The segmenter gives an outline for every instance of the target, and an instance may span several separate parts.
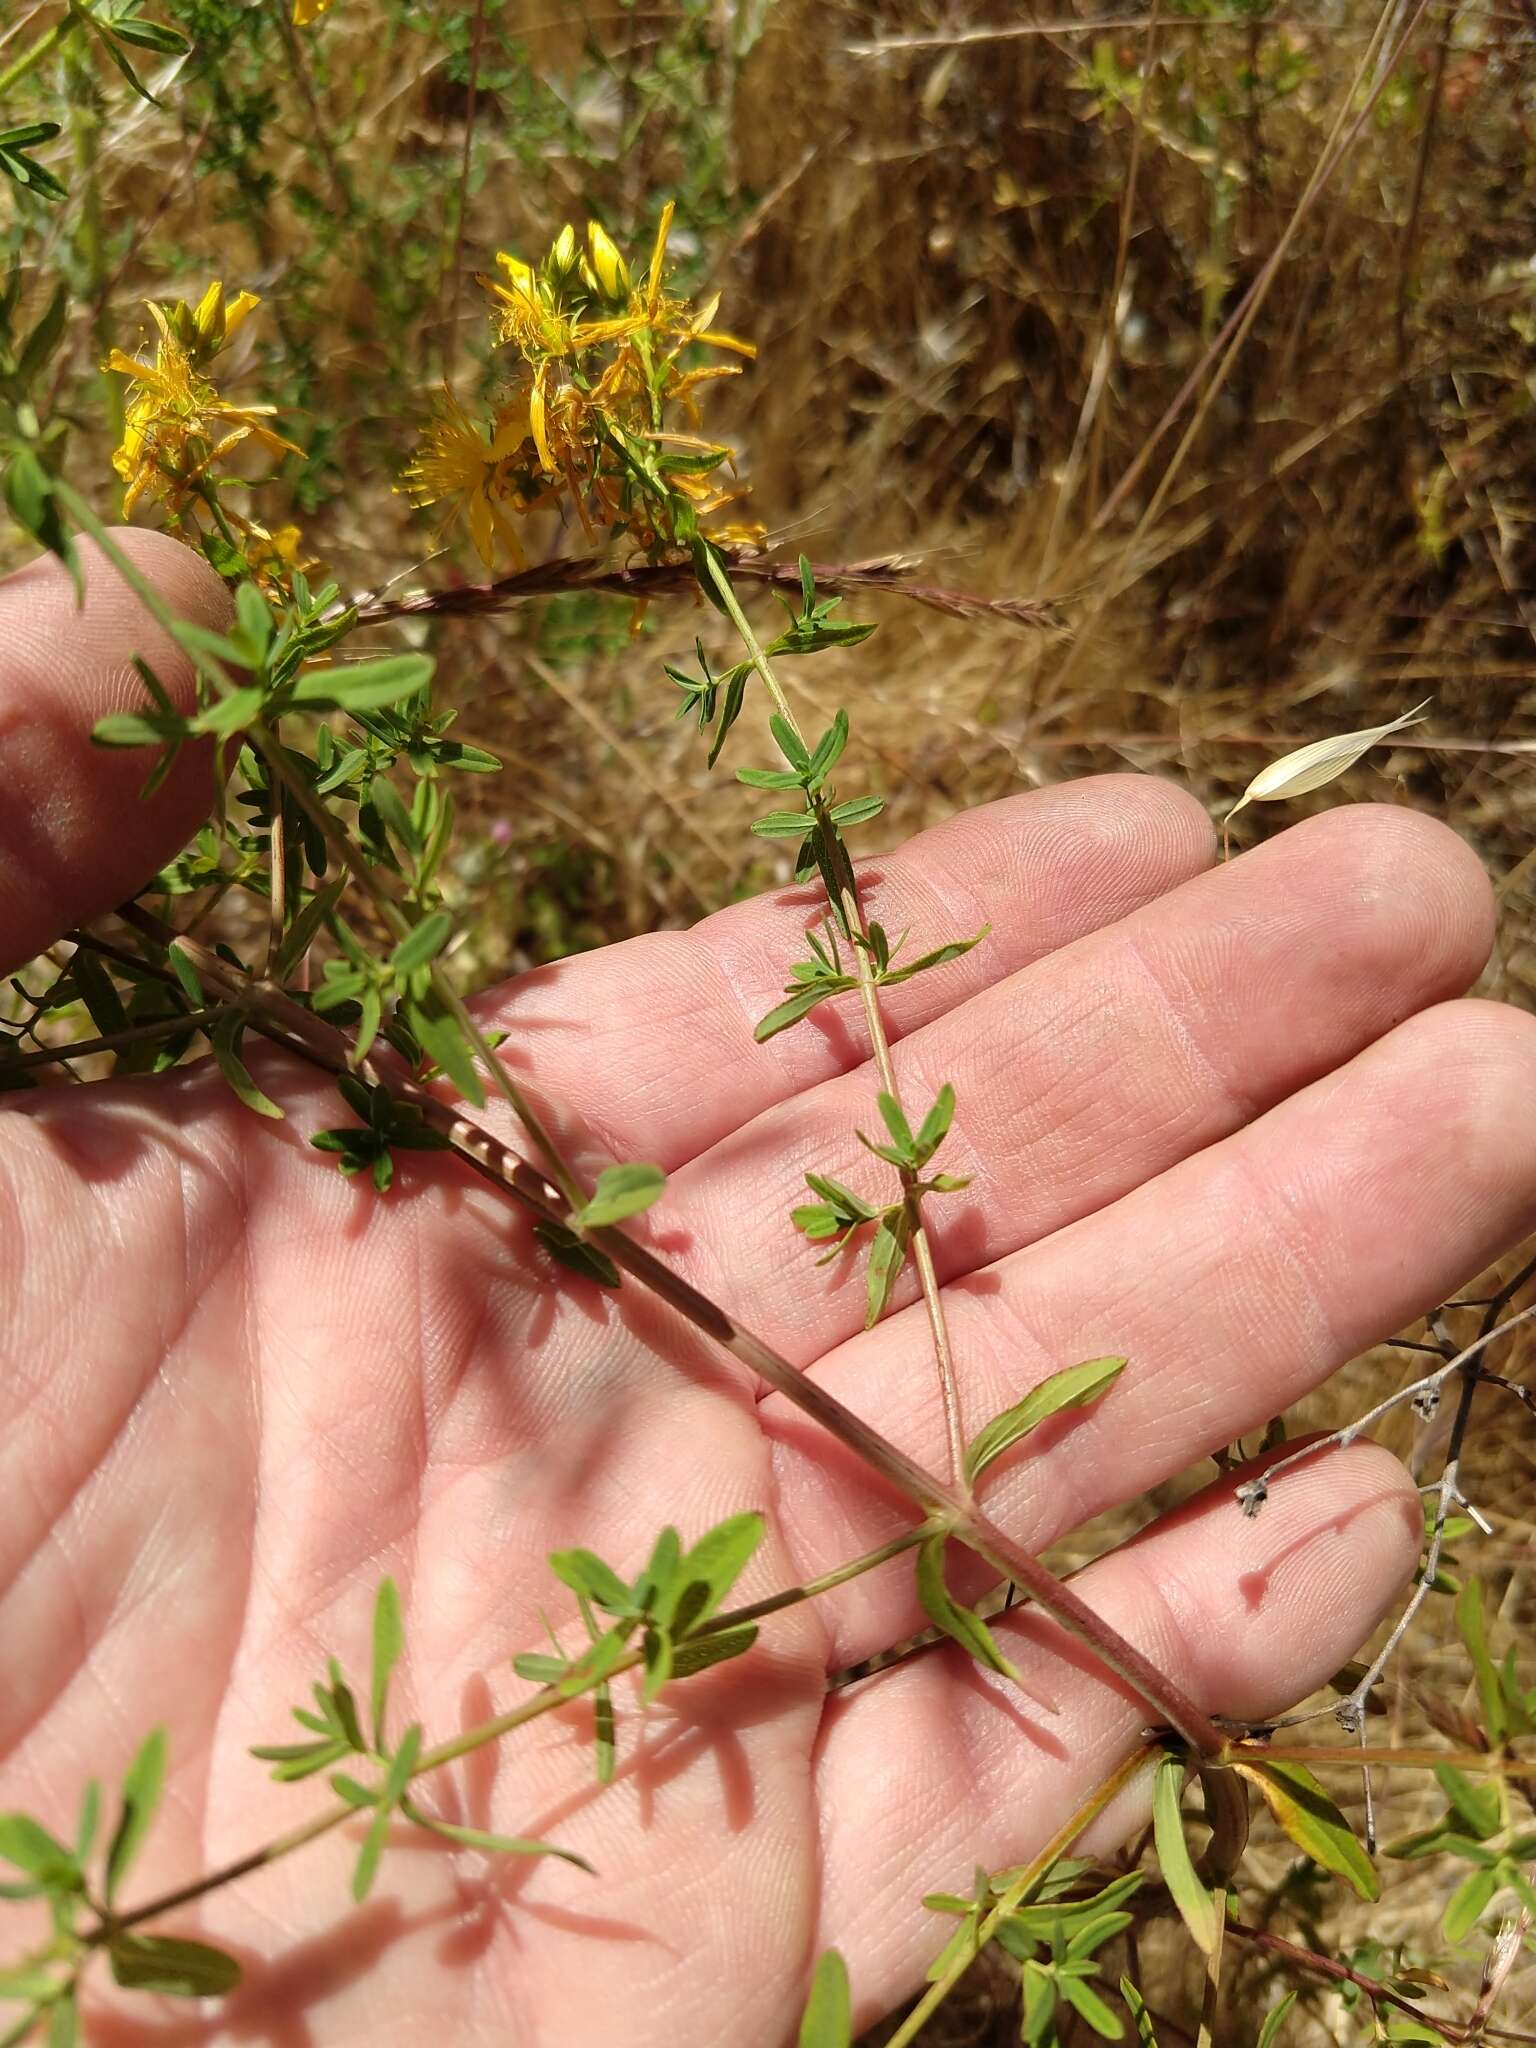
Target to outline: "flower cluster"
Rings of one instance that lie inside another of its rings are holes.
[[[720,475],[731,463],[729,447],[699,437],[696,393],[708,381],[738,373],[740,365],[694,362],[701,345],[751,357],[754,347],[713,327],[719,295],[698,309],[665,291],[665,255],[673,208],[663,212],[646,274],[639,283],[601,224],[589,222],[584,245],[567,225],[539,267],[498,252],[498,275],[477,280],[491,297],[499,341],[514,354],[517,370],[492,420],[479,424],[446,388],[402,484],[417,505],[445,507],[445,525],[462,519],[486,567],[525,564],[514,520],[542,506],[572,511],[590,541],[621,535],[650,560],[689,544],[741,493]],[[758,526],[710,524],[711,539],[740,542],[761,538]]]
[[[182,301],[146,302],[158,334],[153,362],[112,350],[103,367],[130,379],[121,441],[112,463],[125,486],[122,511],[127,518],[143,499],[163,502],[174,530],[195,546],[216,538],[242,558],[244,568],[258,580],[280,588],[299,564],[300,533],[293,525],[272,531],[223,503],[220,487],[242,480],[219,475],[220,466],[240,446],[252,440],[274,456],[304,453],[269,424],[275,406],[232,403],[221,394],[207,370],[260,301],[244,290],[227,297],[222,282],[214,281],[195,306]],[[200,524],[205,514],[211,523],[211,535]]]

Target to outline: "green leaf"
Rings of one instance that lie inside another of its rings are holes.
[[[906,981],[918,974],[963,956],[990,934],[991,928],[988,924],[972,937],[947,943],[924,954],[902,966],[891,968],[880,977],[882,985],[895,985]]]
[[[157,1728],[147,1737],[128,1768],[121,1787],[122,1811],[107,1855],[104,1888],[105,1903],[110,1907],[114,1903],[117,1891],[141,1845],[157,1808],[163,1786],[166,1761],[166,1736],[163,1728]]]
[[[363,663],[311,669],[301,674],[291,689],[291,702],[314,709],[336,708],[356,712],[389,706],[423,689],[432,678],[434,658],[420,653],[403,653]]]
[[[865,1328],[873,1327],[887,1305],[894,1284],[905,1262],[909,1245],[910,1221],[904,1209],[883,1215],[870,1246],[867,1274],[867,1297]]]
[[[1292,1991],[1285,1995],[1266,2017],[1257,2039],[1256,2048],[1274,2048],[1285,2020],[1296,2001],[1298,1992]]]
[[[103,24],[117,40],[168,55],[184,54],[191,46],[190,39],[178,30],[157,22],[132,17]]]
[[[1118,2017],[1088,1981],[1064,1971],[1058,1971],[1059,1991],[1091,2028],[1103,2039],[1117,2041],[1124,2037],[1124,2029]]]
[[[252,685],[230,690],[187,721],[187,730],[197,734],[228,737],[246,728],[258,717],[264,707],[265,699],[263,691]]]
[[[241,1980],[241,1968],[234,1956],[201,1941],[167,1935],[143,1935],[131,1932],[118,1935],[108,1946],[113,1979],[124,1988],[163,1995],[198,1998],[223,1996],[236,1987]]]
[[[173,941],[167,948],[167,960],[183,990],[194,1005],[202,1008],[206,1002],[201,980],[192,961],[181,944]]]
[[[1455,1813],[1464,1822],[1469,1833],[1478,1841],[1485,1841],[1500,1831],[1503,1824],[1503,1806],[1499,1788],[1496,1782],[1478,1783],[1447,1763],[1434,1766],[1435,1777]]]
[[[99,1824],[101,1809],[101,1790],[99,1782],[94,1778],[89,1780],[83,1793],[75,1840],[75,1857],[83,1867],[90,1855]]]
[[[823,1953],[818,1961],[798,2034],[798,2048],[851,2048],[851,1995],[846,1967],[839,1951],[832,1949]]]
[[[731,1516],[710,1530],[684,1555],[677,1569],[669,1595],[657,1609],[659,1619],[670,1622],[678,1613],[684,1596],[697,1585],[704,1589],[703,1604],[696,1605],[687,1622],[688,1629],[696,1629],[715,1612],[760,1544],[766,1527],[763,1515],[753,1510]]]
[[[77,1861],[66,1847],[29,1815],[18,1812],[0,1813],[0,1858],[23,1871],[45,1890],[78,1891],[83,1881]]]
[[[892,1139],[894,1147],[907,1162],[915,1162],[915,1142],[900,1102],[895,1096],[883,1091],[877,1097],[877,1103],[881,1116]]]
[[[1128,1364],[1124,1357],[1104,1357],[1070,1367],[1048,1377],[1019,1402],[995,1418],[976,1435],[967,1450],[965,1465],[967,1478],[973,1481],[982,1471],[1052,1415],[1088,1405],[1104,1395]]]
[[[552,1856],[576,1866],[589,1874],[596,1874],[592,1865],[578,1853],[536,1839],[509,1836],[445,1821],[421,1811],[407,1800],[402,1806],[406,1817],[418,1826],[455,1843],[493,1853],[529,1857]]]
[[[395,1809],[399,1804],[409,1783],[421,1747],[422,1729],[414,1723],[405,1733],[398,1748],[389,1762],[383,1787],[377,1796],[377,1805],[359,1854],[352,1881],[352,1894],[356,1903],[362,1903],[372,1888]]]
[[[49,2009],[48,2048],[77,2048],[79,2036],[76,1992],[72,1989],[54,2002]]]
[[[822,984],[798,990],[759,1021],[754,1030],[754,1041],[760,1044],[800,1021],[824,1000],[836,994],[847,992],[858,985],[851,977],[837,977]]]
[[[373,1617],[370,1703],[374,1748],[382,1753],[384,1747],[384,1727],[390,1680],[404,1646],[403,1620],[398,1590],[392,1578],[386,1577],[378,1588]]]
[[[163,718],[142,713],[124,713],[105,716],[95,722],[91,735],[93,743],[104,747],[131,748],[159,745],[174,735]],[[184,722],[179,719],[175,721],[175,731],[181,730]]]
[[[1122,1976],[1119,1981],[1120,1992],[1136,2027],[1138,2048],[1159,2048],[1150,2013],[1141,1994],[1127,1976]]]
[[[403,976],[429,964],[440,953],[453,932],[453,919],[447,911],[439,910],[424,917],[396,947],[391,957],[390,967],[393,974]]]
[[[1495,1748],[1502,1744],[1508,1732],[1508,1721],[1504,1688],[1487,1647],[1484,1626],[1482,1589],[1479,1580],[1469,1579],[1456,1599],[1455,1614],[1456,1624],[1473,1666],[1488,1736]]]
[[[635,1600],[631,1590],[612,1568],[587,1548],[574,1547],[550,1553],[549,1563],[556,1576],[574,1591],[614,1615],[629,1616],[635,1612]]]
[[[1182,1757],[1167,1752],[1159,1759],[1153,1789],[1154,1839],[1161,1873],[1176,1907],[1197,1946],[1207,1956],[1214,1952],[1218,1931],[1217,1904],[1200,1879],[1192,1861],[1183,1828],[1181,1798],[1185,1766]]]
[[[557,1261],[584,1278],[611,1289],[620,1288],[621,1274],[610,1258],[597,1247],[585,1243],[565,1226],[548,1219],[540,1219],[534,1226],[535,1235]]]
[[[946,1083],[941,1088],[917,1135],[915,1146],[916,1162],[924,1166],[932,1157],[951,1128],[956,1107],[956,1097],[953,1087]]]
[[[67,288],[61,283],[55,290],[47,306],[30,333],[18,359],[16,374],[23,386],[30,384],[41,372],[55,351],[63,335],[68,301]],[[50,132],[57,132],[57,123],[33,123],[30,130],[36,140],[51,139]]]
[[[769,719],[770,731],[782,754],[797,772],[797,779],[809,769],[811,757],[792,725],[782,715],[775,713]]]
[[[945,1580],[945,1537],[941,1532],[925,1538],[917,1553],[916,1580],[920,1601],[929,1619],[983,1665],[1021,1684],[1023,1679],[1015,1666],[1005,1657],[981,1617],[952,1599]]]
[[[40,1964],[24,1962],[17,1965],[0,1968],[0,1999],[23,2001],[34,2004],[47,2004],[56,1997],[64,1980]]]
[[[1491,1902],[1500,1885],[1500,1875],[1496,1867],[1474,1870],[1454,1892],[1446,1907],[1442,1922],[1442,1931],[1448,1941],[1459,1942],[1470,1934]]]
[[[839,709],[830,728],[824,733],[811,757],[807,781],[813,791],[819,789],[845,750],[849,735],[849,721],[847,711]]]
[[[665,1188],[666,1176],[662,1169],[652,1164],[634,1163],[608,1167],[599,1174],[594,1194],[580,1213],[579,1220],[583,1228],[604,1228],[646,1210],[658,1200]]]
[[[255,585],[249,582],[241,582],[235,593],[236,616],[240,631],[258,657],[264,656],[271,642],[273,630],[272,616],[268,605]]]
[[[209,1033],[209,1040],[216,1061],[228,1085],[240,1101],[254,1112],[269,1119],[282,1120],[284,1113],[256,1084],[239,1056],[238,1047],[246,1026],[246,1019],[239,1011],[231,1011],[214,1023]]]
[[[830,813],[832,823],[840,829],[861,824],[875,818],[884,809],[884,798],[868,795],[835,806]]]
[[[485,1102],[484,1085],[476,1068],[472,1050],[457,1019],[445,1006],[434,989],[421,997],[410,996],[402,1005],[411,1031],[428,1057],[475,1107],[483,1107]]]
[[[1303,1766],[1272,1756],[1261,1760],[1243,1756],[1233,1767],[1259,1789],[1278,1824],[1298,1847],[1320,1865],[1346,1881],[1362,1899],[1373,1901],[1380,1897],[1380,1881],[1371,1861],[1342,1814],[1317,1779]]]
[[[757,1624],[745,1623],[736,1627],[691,1637],[676,1646],[674,1651],[673,1674],[676,1679],[691,1677],[708,1668],[741,1655],[750,1649],[757,1640],[759,1632]]]
[[[739,768],[736,772],[736,779],[745,786],[764,790],[779,791],[793,790],[801,787],[801,778],[792,772],[746,768]]]
[[[804,838],[817,821],[812,813],[778,810],[767,814],[753,822],[750,829],[755,835],[767,838]]]

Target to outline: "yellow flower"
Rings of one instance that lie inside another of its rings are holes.
[[[128,517],[145,496],[162,500],[174,518],[212,491],[216,466],[241,443],[252,438],[273,454],[304,453],[266,423],[277,409],[269,405],[235,405],[223,398],[203,370],[258,301],[249,293],[240,293],[226,303],[221,285],[214,284],[195,308],[181,302],[147,303],[159,335],[152,363],[112,349],[103,367],[130,379],[122,442],[112,457],[115,472],[125,481],[124,515]]]
[[[537,468],[528,402],[515,399],[505,406],[488,435],[476,424],[446,386],[411,464],[403,473],[402,488],[418,506],[445,505],[445,526],[463,517],[483,563],[494,570],[501,551],[520,569],[527,560],[506,508],[526,509],[543,495],[533,475]]]
[[[334,0],[293,0],[292,21],[295,26],[307,26],[327,12]]]
[[[626,534],[642,550],[668,549],[686,542],[740,491],[722,489],[714,473],[730,456],[727,448],[670,430],[669,407],[690,427],[698,426],[697,392],[705,382],[740,371],[736,364],[683,367],[683,356],[701,344],[751,357],[753,346],[715,328],[718,294],[699,309],[665,294],[666,252],[674,210],[670,202],[663,211],[643,282],[636,283],[620,250],[599,222],[588,220],[584,249],[571,226],[564,227],[540,266],[498,251],[498,275],[478,278],[492,298],[501,341],[520,359],[516,388],[530,440],[516,493],[480,481],[496,465],[476,428],[442,420],[428,434],[452,441],[462,474],[451,491],[470,510],[478,492],[485,504],[474,512],[482,535],[497,534],[496,508],[566,500],[591,539],[601,531]]]

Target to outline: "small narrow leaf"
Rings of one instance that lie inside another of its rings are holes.
[[[414,1769],[421,1745],[422,1731],[418,1725],[412,1725],[406,1731],[396,1752],[390,1760],[383,1787],[378,1796],[376,1809],[358,1856],[352,1883],[352,1893],[356,1903],[362,1903],[372,1888],[395,1809],[399,1805]]]
[[[1135,2025],[1138,2048],[1159,2048],[1150,2013],[1141,1994],[1127,1976],[1122,1976],[1119,1981],[1120,1992]]]
[[[81,1883],[81,1874],[76,1860],[67,1848],[26,1813],[0,1813],[0,1859],[22,1870],[39,1885],[51,1890],[78,1890]]]
[[[596,1874],[591,1864],[577,1853],[536,1839],[509,1836],[448,1822],[424,1813],[407,1801],[403,1807],[406,1817],[418,1826],[455,1843],[492,1853],[529,1857],[552,1856],[572,1864],[590,1874]]]
[[[1482,1589],[1479,1580],[1469,1579],[1456,1599],[1455,1614],[1457,1628],[1471,1660],[1488,1735],[1494,1746],[1501,1745],[1509,1729],[1504,1689],[1487,1647],[1484,1626]]]
[[[240,1984],[241,1966],[233,1956],[204,1942],[176,1936],[123,1933],[108,1945],[113,1979],[124,1988],[165,1995],[199,1998],[223,1996]]]
[[[1022,1685],[1022,1676],[1002,1652],[981,1617],[952,1599],[945,1580],[945,1538],[941,1533],[926,1538],[919,1549],[916,1570],[917,1588],[922,1606],[932,1622],[982,1664]]]
[[[1154,1841],[1162,1876],[1177,1909],[1194,1941],[1205,1956],[1214,1953],[1218,1931],[1216,1903],[1196,1872],[1185,1837],[1181,1809],[1181,1794],[1185,1767],[1182,1758],[1170,1753],[1159,1759],[1153,1790]]]
[[[978,1433],[967,1450],[966,1476],[973,1481],[987,1466],[1054,1414],[1088,1405],[1104,1396],[1128,1364],[1124,1357],[1104,1357],[1064,1369],[1041,1382],[1018,1403],[995,1418]]]
[[[1442,1931],[1449,1942],[1460,1942],[1471,1933],[1491,1902],[1500,1884],[1499,1872],[1495,1867],[1473,1871],[1455,1891],[1446,1907],[1442,1922]]]
[[[633,1163],[606,1168],[599,1174],[594,1195],[579,1215],[583,1228],[604,1228],[646,1210],[658,1200],[665,1188],[666,1176],[661,1167],[644,1163]]]
[[[425,654],[405,653],[354,665],[315,668],[301,675],[293,687],[291,701],[314,708],[338,707],[351,711],[371,710],[391,705],[423,688],[432,676],[434,660]]]
[[[578,1547],[556,1551],[550,1555],[549,1563],[556,1576],[577,1593],[614,1614],[627,1615],[634,1611],[634,1600],[630,1589],[613,1570],[590,1550]]]
[[[239,1055],[238,1047],[245,1028],[245,1018],[237,1011],[231,1011],[214,1024],[209,1035],[215,1060],[232,1091],[243,1104],[254,1112],[269,1119],[282,1120],[283,1112],[256,1084]]]
[[[1255,776],[1223,822],[1254,801],[1276,801],[1312,792],[1336,778],[1363,757],[1366,752],[1397,731],[1421,721],[1431,700],[1425,699],[1411,711],[1381,725],[1312,742],[1272,762]]]
[[[865,1328],[873,1327],[886,1307],[893,1287],[906,1259],[909,1237],[909,1226],[905,1211],[897,1211],[894,1220],[889,1213],[883,1216],[870,1247],[867,1274],[867,1299]]]
[[[379,1586],[373,1617],[371,1688],[371,1712],[374,1747],[381,1752],[384,1747],[384,1728],[390,1680],[404,1646],[403,1620],[398,1590],[392,1578],[386,1577]]]
[[[453,920],[447,911],[436,911],[424,917],[396,947],[390,961],[391,970],[397,975],[405,975],[430,963],[440,953],[452,934]]]
[[[121,1790],[122,1810],[107,1856],[104,1889],[105,1902],[110,1907],[151,1823],[162,1792],[166,1760],[166,1737],[163,1728],[156,1728],[144,1741],[125,1774]]]
[[[851,1995],[846,1967],[839,1951],[832,1949],[823,1953],[817,1964],[808,2001],[803,2014],[798,2036],[798,2048],[851,2048]]]
[[[1291,1991],[1285,1995],[1266,2017],[1256,2041],[1255,2048],[1274,2048],[1279,2039],[1281,2029],[1298,1996],[1297,1992]]]

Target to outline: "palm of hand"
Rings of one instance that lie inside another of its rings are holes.
[[[262,1128],[201,1068],[154,1082],[13,1097],[0,1124],[0,1417],[11,1507],[0,1527],[0,1609],[10,1671],[0,1702],[0,1797],[65,1829],[86,1776],[112,1777],[150,1724],[169,1729],[171,1793],[134,1893],[179,1883],[302,1819],[317,1791],[270,1786],[246,1747],[279,1739],[331,1650],[362,1677],[371,1589],[389,1572],[403,1589],[409,1647],[395,1710],[441,1740],[519,1696],[505,1660],[573,1620],[546,1553],[578,1541],[632,1574],[667,1521],[689,1536],[746,1506],[770,1516],[743,1598],[820,1573],[895,1534],[911,1516],[850,1460],[629,1284],[617,1298],[555,1276],[519,1214],[446,1161],[412,1160],[384,1202],[329,1171],[306,1137],[339,1117],[330,1088],[284,1063],[266,1076],[291,1118]],[[1449,1005],[1486,950],[1485,888],[1450,836],[1403,812],[1334,813],[1212,876],[1204,817],[1165,785],[1130,778],[1049,791],[958,820],[872,868],[872,912],[926,944],[993,921],[985,947],[897,992],[898,1072],[918,1113],[948,1079],[961,1109],[941,1164],[977,1178],[934,1222],[971,1429],[1057,1366],[1113,1349],[1133,1361],[1110,1399],[995,1475],[988,1507],[1035,1548],[1276,1413],[1368,1342],[1437,1300],[1532,1223],[1530,1025],[1488,1005]],[[823,1677],[918,1625],[907,1559],[769,1623],[755,1651],[622,1719],[617,1783],[593,1786],[588,1710],[576,1706],[425,1783],[446,1818],[550,1839],[587,1855],[601,1876],[401,1842],[368,1905],[350,1908],[344,1835],[213,1896],[202,1924],[246,1962],[247,1984],[213,2021],[101,2003],[92,2040],[400,2040],[777,2042],[791,2032],[811,1956],[836,1942],[870,2016],[909,1987],[938,1940],[919,1895],[1027,1855],[1125,1749],[1145,1716],[1038,1618],[1000,1624],[1010,1651],[1061,1707],[1052,1717],[950,1652],[923,1657],[828,1702]],[[923,1311],[906,1284],[888,1321],[865,1335],[857,1270],[815,1270],[785,1218],[807,1166],[875,1190],[852,1129],[871,1125],[874,1092],[853,1018],[750,1043],[813,908],[796,892],[534,975],[488,1003],[584,1164],[654,1158],[672,1177],[650,1227],[656,1249],[935,1470],[947,1457]],[[1267,1713],[1326,1678],[1392,1601],[1417,1552],[1414,1490],[1386,1454],[1363,1447],[1298,1469],[1256,1524],[1238,1519],[1226,1484],[1089,1570],[1079,1590],[1210,1710]],[[124,836],[118,798],[44,867],[56,917],[109,903],[168,849]],[[26,672],[27,632],[0,743],[14,789],[59,772],[34,723],[45,671]],[[97,709],[115,687],[97,647],[146,641],[124,596],[98,580],[76,642]],[[23,958],[39,939],[7,881],[0,839],[0,952]],[[0,597],[25,616],[67,617],[52,577],[29,571]],[[195,564],[144,551],[186,607]]]

